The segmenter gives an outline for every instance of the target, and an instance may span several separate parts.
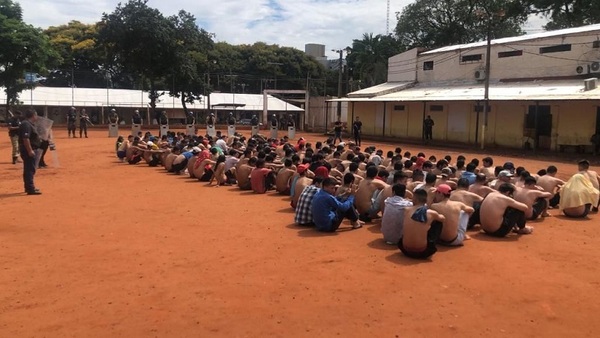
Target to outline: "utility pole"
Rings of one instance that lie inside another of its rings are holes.
[[[342,88],[343,66],[343,49],[338,49],[340,50],[331,50],[339,53],[338,70],[338,99],[340,99],[342,95]],[[337,103],[337,119],[340,120],[341,118],[341,103],[339,100]]]

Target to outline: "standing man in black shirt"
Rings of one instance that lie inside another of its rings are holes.
[[[35,188],[34,181],[34,176],[36,171],[35,162],[35,150],[40,147],[40,139],[33,124],[38,116],[34,109],[29,109],[25,114],[25,118],[19,128],[19,145],[20,155],[23,161],[23,176],[25,192],[29,195],[39,195],[42,193],[37,189]]]
[[[142,118],[140,114],[139,110],[135,110],[133,115],[132,118],[132,124],[142,125]]]
[[[74,138],[76,138],[75,131],[76,133],[76,111],[75,107],[71,107],[67,115],[67,122],[68,136],[70,137],[72,132],[73,139]]]
[[[341,142],[343,141],[341,136],[342,132],[342,123],[339,119],[335,122],[334,127],[334,144],[339,138],[339,142]]]
[[[8,112],[12,115],[8,121],[9,136],[11,141],[12,149],[12,163],[16,165],[19,155],[19,142],[18,144],[19,136],[19,127],[21,123],[21,113],[19,110],[12,114],[10,111]]]
[[[358,115],[356,118],[355,116],[355,120],[353,123],[353,131],[355,143],[357,146],[361,146],[361,139],[362,127],[362,123],[359,118]]]
[[[432,140],[432,129],[434,125],[434,121],[432,119],[430,115],[428,115],[426,119],[424,121],[424,134],[425,140]]]

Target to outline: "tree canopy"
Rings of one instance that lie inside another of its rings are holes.
[[[506,0],[419,0],[407,6],[398,16],[398,22],[395,32],[401,45],[407,48],[421,47],[434,48],[457,44],[461,44],[484,40],[489,29],[492,38],[497,38],[524,34],[520,27],[526,22],[529,12],[527,4],[518,1]]]
[[[47,37],[43,34],[41,30],[27,24],[22,21],[22,11],[19,4],[11,0],[0,0],[0,47],[0,86],[4,87],[7,97],[7,108],[12,105],[18,104],[18,97],[20,92],[24,89],[34,84],[24,82],[24,76],[26,72],[45,72],[46,68],[57,55],[51,47]]]
[[[532,12],[536,13],[540,13],[544,16],[550,20],[543,28],[550,30],[581,26],[600,23],[600,1],[596,0],[531,0]]]

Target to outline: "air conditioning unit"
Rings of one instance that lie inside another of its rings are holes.
[[[486,76],[486,74],[485,70],[477,70],[476,72],[475,70],[474,76],[476,80],[485,80]]]
[[[600,73],[600,61],[596,61],[589,64],[589,73]]]
[[[597,88],[597,83],[598,79],[596,78],[592,78],[588,79],[585,79],[584,82],[584,87],[585,91],[593,90]]]

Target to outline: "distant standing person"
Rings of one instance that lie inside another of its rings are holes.
[[[21,124],[21,111],[17,111],[14,113],[10,113],[11,117],[8,121],[9,136],[11,141],[12,149],[12,163],[16,165],[19,155],[19,128]]]
[[[76,138],[75,132],[76,130],[76,111],[75,107],[71,107],[68,113],[67,114],[67,122],[68,136],[70,137],[72,132],[73,139],[74,138]]]
[[[37,117],[35,110],[31,109],[25,113],[25,118],[22,122],[19,128],[19,145],[20,155],[23,161],[23,179],[25,192],[29,195],[39,195],[42,193],[35,187],[34,180],[34,176],[36,171],[35,162],[35,152],[40,146],[41,141],[34,126],[35,121]]]
[[[341,136],[342,130],[342,123],[339,119],[335,122],[334,127],[334,144],[339,138],[339,142],[341,142],[343,141]]]
[[[119,120],[118,114],[117,113],[115,109],[113,108],[110,113],[109,118],[108,116],[109,122],[109,123],[114,124],[118,124]]]
[[[82,109],[80,115],[79,120],[79,124],[80,132],[79,130],[80,138],[82,138],[84,134],[86,139],[87,137],[88,139],[87,130],[87,124],[89,123],[91,124],[90,118],[85,109]]]
[[[432,129],[434,125],[434,121],[432,119],[430,115],[428,115],[426,119],[424,121],[424,134],[425,140],[431,140],[432,138]]]
[[[355,119],[355,120],[353,123],[353,131],[355,143],[356,145],[361,146],[361,145],[362,123],[359,118],[358,115]]]

